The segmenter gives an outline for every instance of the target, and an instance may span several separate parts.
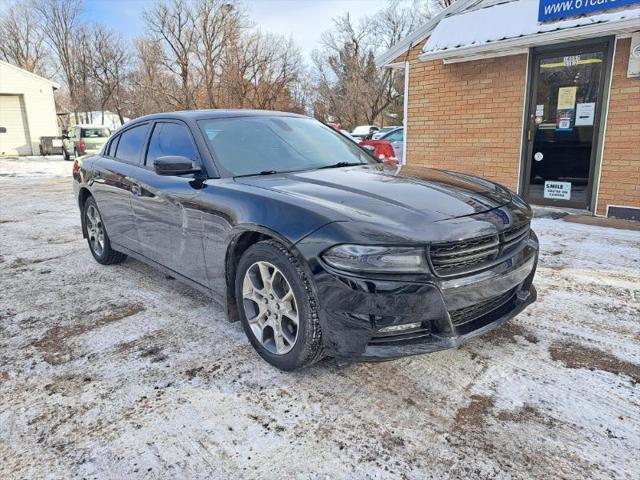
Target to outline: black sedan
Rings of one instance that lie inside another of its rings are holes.
[[[240,320],[252,345],[266,361],[286,371],[308,365],[326,356],[360,359],[382,359],[446,349],[494,328],[519,313],[537,298],[532,284],[538,257],[538,240],[530,228],[531,210],[520,197],[503,187],[472,176],[428,169],[418,177],[381,163],[333,129],[313,119],[293,114],[259,111],[197,111],[149,115],[132,121],[113,135],[98,155],[79,158],[74,165],[74,187],[81,213],[83,234],[95,259],[102,264],[117,264],[129,256],[150,264],[208,294],[225,306],[229,321]]]

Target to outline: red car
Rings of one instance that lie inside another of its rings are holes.
[[[361,141],[359,145],[371,151],[376,158],[388,164],[397,165],[399,161],[392,146],[391,141],[381,139],[379,140],[369,140]]]
[[[388,164],[395,165],[402,163],[403,148],[404,142],[404,127],[398,127],[385,133],[379,138],[360,142],[360,146],[372,152],[376,158]]]

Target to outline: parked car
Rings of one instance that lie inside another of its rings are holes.
[[[70,160],[72,156],[77,157],[82,155],[98,153],[102,147],[106,142],[111,134],[110,129],[102,126],[88,125],[77,125],[72,127],[63,137],[63,154],[65,160]]]
[[[361,147],[370,147],[370,150],[374,156],[385,163],[394,164],[402,163],[404,136],[404,129],[400,127],[392,131],[390,131],[377,140],[368,140],[360,142]]]
[[[240,320],[250,342],[264,360],[285,371],[309,365],[326,356],[357,359],[384,359],[448,349],[499,326],[533,302],[537,294],[532,284],[538,257],[538,239],[530,227],[532,211],[518,195],[495,183],[467,175],[427,169],[419,178],[377,161],[352,142],[316,120],[293,114],[259,111],[217,111],[213,110],[156,114],[138,118],[116,132],[99,154],[77,158],[73,170],[73,185],[81,213],[82,231],[94,260],[105,265],[121,263],[128,256],[141,260],[211,296],[225,306],[230,321]]]
[[[357,144],[361,141],[360,140],[353,137],[350,132],[346,131],[348,130],[341,129],[340,132],[341,133],[345,136],[352,141]]]
[[[360,140],[366,140],[370,139],[373,134],[379,130],[379,127],[372,125],[363,125],[355,127],[353,131],[351,132],[351,136]]]
[[[388,133],[399,128],[401,128],[401,126],[385,126],[387,127],[382,127],[382,128],[372,135],[372,140],[376,140],[381,138]]]

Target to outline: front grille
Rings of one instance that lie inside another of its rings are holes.
[[[514,290],[510,290],[510,291],[487,300],[470,306],[454,310],[449,312],[452,322],[456,327],[468,323],[496,310],[511,300],[514,295]]]
[[[430,261],[435,273],[440,276],[453,276],[480,270],[492,264],[500,258],[511,252],[529,237],[530,225],[527,223],[504,230],[498,234],[479,237],[461,241],[432,244],[429,249]]]

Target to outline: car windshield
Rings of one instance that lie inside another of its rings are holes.
[[[106,138],[110,136],[110,132],[108,128],[83,128],[81,131],[81,138]]]
[[[323,124],[311,118],[279,116],[260,116],[213,119],[200,121],[199,124],[207,140],[212,153],[221,166],[234,176],[297,171],[360,164],[375,163],[375,160],[355,144]]]

